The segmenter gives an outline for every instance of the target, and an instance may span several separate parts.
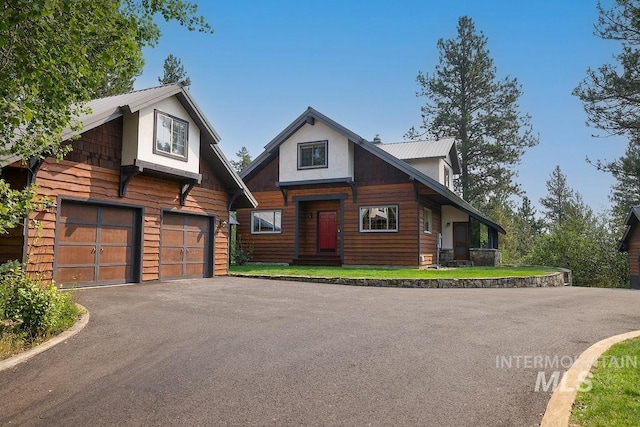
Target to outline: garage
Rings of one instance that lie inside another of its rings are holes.
[[[60,204],[59,224],[56,235],[55,256],[55,279],[59,284],[74,285],[90,285],[135,282],[139,281],[139,268],[135,268],[139,260],[140,209],[111,205],[105,205],[63,200]]]
[[[213,269],[213,246],[212,225],[214,218],[208,216],[168,212],[164,212],[162,216],[160,260],[160,278],[164,279],[196,277],[211,277]]]

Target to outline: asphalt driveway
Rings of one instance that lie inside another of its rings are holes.
[[[369,288],[235,278],[217,278],[77,291],[78,300],[92,312],[89,324],[80,334],[23,364],[0,373],[0,425],[417,425],[440,426],[537,426],[551,392],[535,388],[541,369],[547,379],[563,366],[531,367],[525,361],[539,355],[566,361],[584,351],[589,345],[611,335],[640,329],[640,291],[573,288],[513,289],[411,289]]]

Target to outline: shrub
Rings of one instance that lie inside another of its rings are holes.
[[[243,265],[250,261],[253,256],[253,252],[254,248],[252,244],[248,243],[244,243],[240,235],[238,235],[235,242],[232,246],[231,255],[231,260],[232,264],[237,265]]]
[[[11,334],[22,339],[27,342],[32,342],[40,338],[44,338],[62,331],[71,326],[79,316],[79,310],[75,304],[72,295],[67,292],[62,292],[53,284],[43,284],[40,280],[27,277],[18,263],[10,263],[0,266],[0,335]]]

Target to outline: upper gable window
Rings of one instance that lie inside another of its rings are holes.
[[[450,188],[451,186],[451,181],[450,170],[447,166],[443,166],[444,170],[444,183],[445,187]]]
[[[187,161],[188,139],[188,122],[177,118],[168,114],[157,111],[155,111],[154,153],[168,156]]]
[[[327,150],[328,141],[318,141],[314,142],[302,143],[298,144],[298,169],[324,168],[328,167]]]

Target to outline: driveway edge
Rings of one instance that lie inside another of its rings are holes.
[[[88,323],[90,315],[88,310],[83,306],[76,303],[76,304],[84,313],[76,323],[69,329],[57,335],[43,343],[33,348],[4,360],[0,361],[0,371],[6,370],[26,361],[35,356],[70,338],[80,332]]]
[[[575,400],[577,389],[585,378],[585,373],[590,371],[592,366],[602,354],[612,346],[618,343],[640,336],[640,330],[637,330],[610,337],[595,343],[582,353],[567,372],[549,400],[547,407],[541,422],[541,427],[568,427],[570,418],[572,406]]]

